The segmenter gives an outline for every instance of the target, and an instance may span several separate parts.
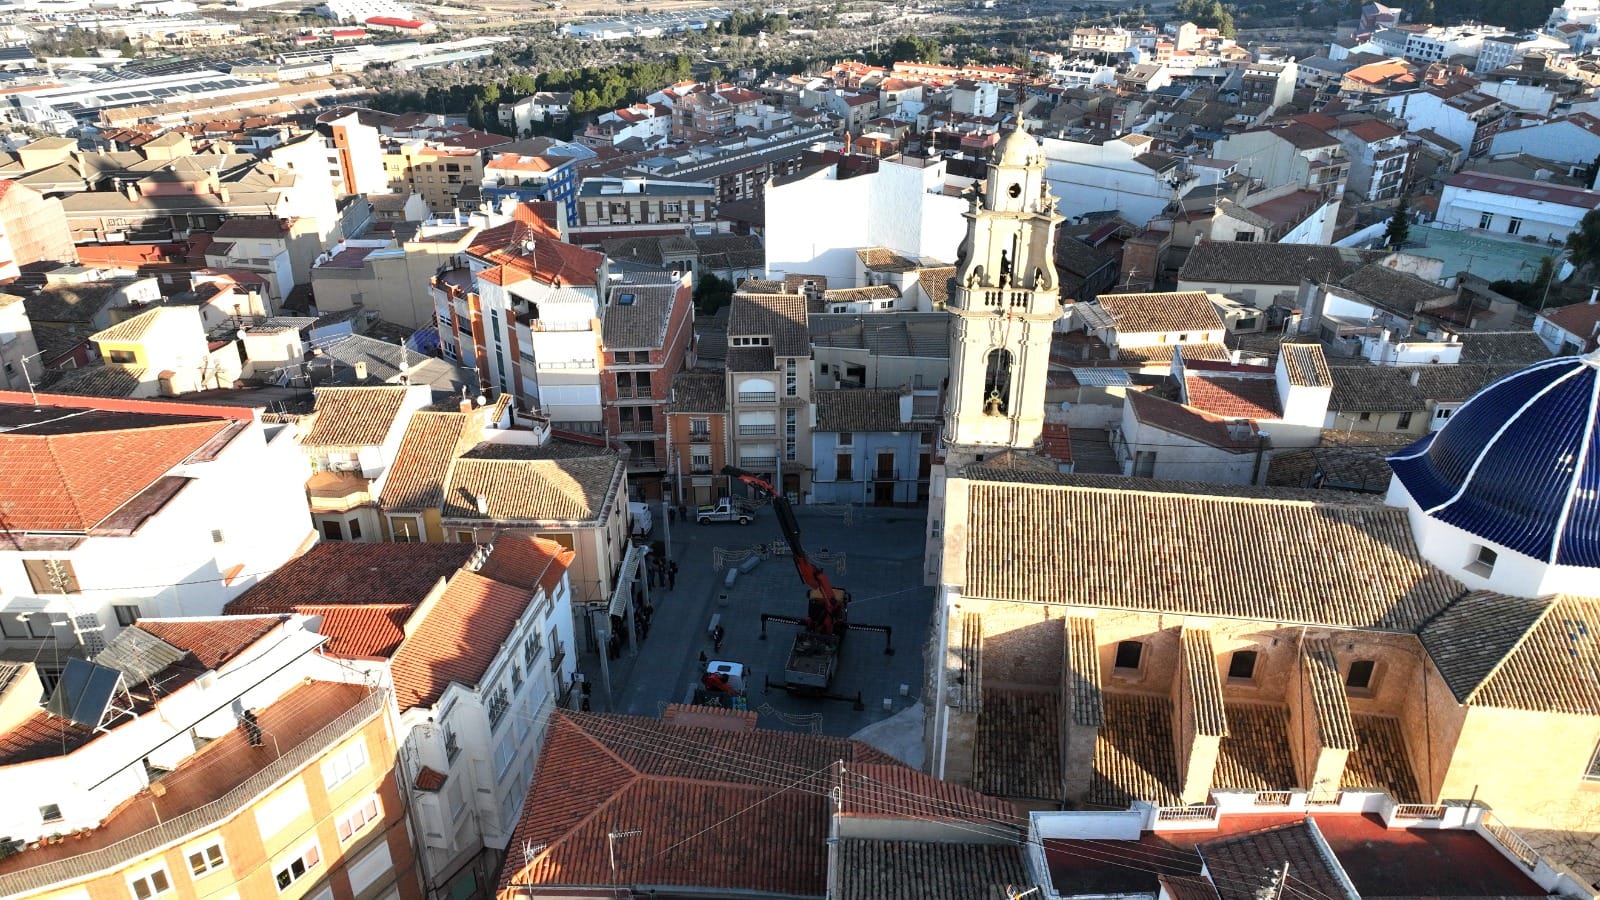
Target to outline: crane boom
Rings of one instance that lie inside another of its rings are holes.
[[[809,558],[802,544],[800,528],[792,506],[786,497],[768,481],[734,466],[724,466],[722,474],[735,478],[766,494],[771,500],[783,535],[790,548],[800,580],[810,589],[809,615],[804,623],[807,630],[824,634],[840,634],[846,626],[845,610],[849,600],[847,593],[834,588],[825,571]]]

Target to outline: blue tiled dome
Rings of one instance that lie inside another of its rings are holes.
[[[1541,362],[1499,380],[1478,393],[1453,414],[1444,428],[1389,458],[1395,474],[1424,512],[1437,519],[1547,563],[1600,568],[1600,424],[1595,413],[1600,392],[1600,351],[1583,357],[1569,356]]]

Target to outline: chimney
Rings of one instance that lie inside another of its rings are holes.
[[[1420,368],[1411,368],[1409,375],[1409,380],[1411,385],[1415,387],[1419,385],[1421,372]]]
[[[124,187],[124,194],[129,200],[135,202],[139,199],[140,193],[137,183],[133,182],[128,182]]]
[[[354,365],[355,380],[360,381],[365,381],[368,374],[367,366],[365,361],[357,361]]]
[[[470,414],[473,410],[473,403],[470,399],[463,397],[459,404],[459,412],[463,414]]]
[[[1596,287],[1591,290],[1591,296],[1587,302],[1591,305],[1597,303],[1597,297],[1600,297],[1600,287]]]
[[[477,511],[481,515],[487,515],[488,505],[487,497],[482,494],[475,494],[475,502]]]

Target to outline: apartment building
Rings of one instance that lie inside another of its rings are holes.
[[[390,144],[384,148],[382,162],[389,189],[398,192],[409,192],[421,195],[435,213],[450,213],[458,208],[460,195],[464,187],[481,184],[484,174],[484,161],[479,150],[438,146],[422,140],[409,140]]]
[[[144,620],[119,633],[91,663],[76,658],[42,704],[43,685],[32,663],[8,663],[0,703],[5,725],[0,777],[9,797],[0,825],[15,850],[0,860],[0,889],[8,897],[200,898],[224,891],[246,896],[351,900],[368,897],[418,900],[422,897],[394,769],[396,747],[385,711],[387,691],[345,680],[343,670],[315,651],[327,640],[304,615]]]
[[[577,221],[569,230],[573,241],[584,244],[596,244],[605,239],[682,233],[690,225],[716,222],[716,186],[708,183],[670,181],[631,177],[597,177],[584,179],[576,195]]]
[[[636,495],[654,499],[661,492],[662,478],[670,470],[668,414],[673,378],[686,366],[693,336],[694,311],[688,271],[674,276],[670,273],[625,275],[610,282],[602,322],[601,336],[604,365],[601,382],[606,434],[617,439],[629,452],[629,474],[636,487]]]
[[[712,503],[729,493],[728,479],[720,471],[730,463],[728,410],[725,374],[705,371],[685,371],[677,374],[671,382],[671,397],[667,411],[669,467],[675,481],[675,501],[696,506]]]
[[[785,492],[799,499],[811,490],[812,448],[810,343],[807,328],[806,298],[800,294],[758,294],[736,293],[729,313],[725,395],[729,401],[731,460],[736,466],[767,478]]]

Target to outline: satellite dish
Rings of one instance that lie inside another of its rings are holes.
[[[476,403],[479,407],[486,405],[487,401],[487,397],[481,394],[476,398]]]

